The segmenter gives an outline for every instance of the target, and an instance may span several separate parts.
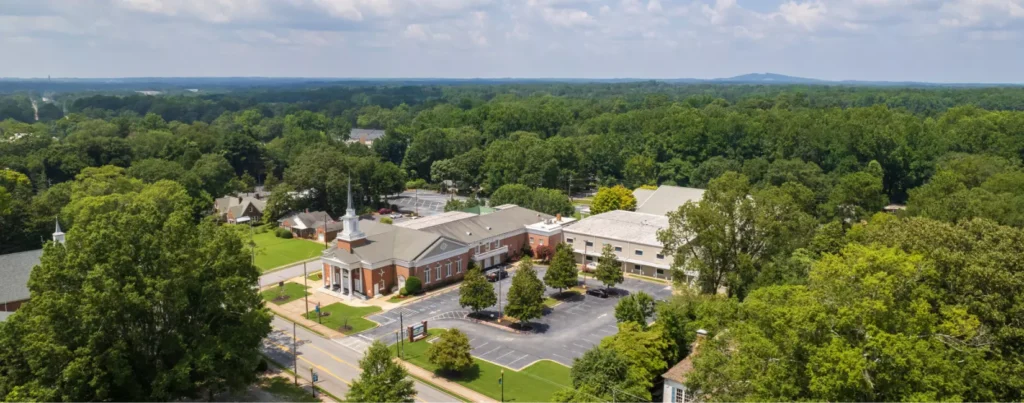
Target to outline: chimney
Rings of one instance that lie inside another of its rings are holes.
[[[238,201],[240,204],[243,200],[243,197],[242,196],[238,196]]]
[[[557,215],[556,213],[556,217],[555,221],[557,222],[561,222],[562,221],[562,217],[560,213],[558,213]]]
[[[305,210],[305,213],[309,213],[309,209],[307,207]]]

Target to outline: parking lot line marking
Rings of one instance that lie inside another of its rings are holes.
[[[576,343],[572,343],[574,346],[579,347],[585,349],[591,348],[588,346],[584,346]]]
[[[514,363],[519,361],[523,359],[524,358],[528,357],[530,355],[523,355],[508,364],[510,366],[514,364]]]
[[[571,361],[572,360],[568,358],[560,355],[558,354],[551,354],[553,355],[560,358]]]
[[[475,348],[475,349],[479,349],[489,344],[489,342],[485,342],[485,343]]]
[[[500,360],[500,359],[513,353],[516,350],[510,350],[510,351],[499,357],[495,358],[495,360]]]
[[[487,353],[481,354],[482,356],[487,355],[496,351],[500,349],[502,347],[500,346],[492,350]]]

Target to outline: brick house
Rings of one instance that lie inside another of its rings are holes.
[[[323,211],[317,211],[311,212],[307,210],[300,213],[296,213],[286,217],[278,221],[281,228],[289,229],[292,233],[293,237],[309,239],[316,239],[321,232],[320,228],[326,223],[334,223],[335,221],[331,218],[329,214]]]
[[[0,255],[0,321],[4,320],[8,315],[21,307],[30,297],[30,292],[27,286],[32,270],[39,265],[43,249],[34,250]],[[62,245],[65,241],[65,234],[61,229],[58,221],[55,231],[52,236],[53,241]]]

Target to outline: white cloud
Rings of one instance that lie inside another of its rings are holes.
[[[588,25],[594,23],[594,18],[588,12],[577,9],[568,9],[544,7],[541,12],[543,19],[547,22],[552,25],[563,27],[570,27],[582,25]]]
[[[798,3],[793,1],[789,1],[780,5],[779,12],[781,16],[787,23],[802,27],[807,30],[814,30],[818,25],[822,23],[827,12],[825,5],[818,1]]]

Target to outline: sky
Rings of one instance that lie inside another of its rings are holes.
[[[182,77],[219,76],[398,78],[712,78],[767,72],[831,80],[849,79],[898,81],[1024,83],[1024,0],[167,0],[0,0],[0,77]]]

